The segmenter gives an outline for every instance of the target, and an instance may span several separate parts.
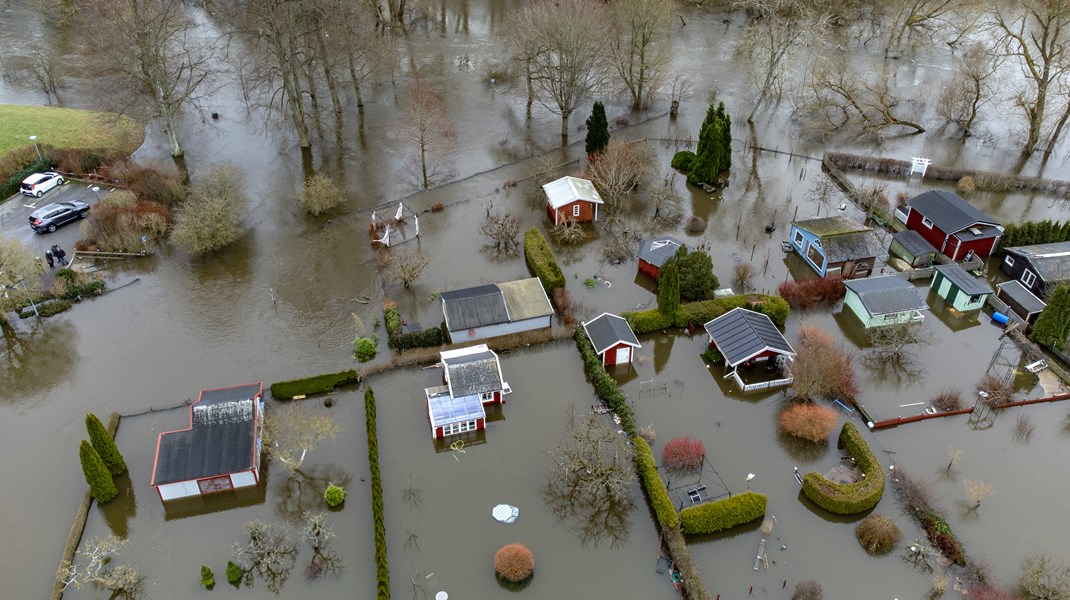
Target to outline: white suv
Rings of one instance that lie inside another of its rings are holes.
[[[22,181],[20,188],[23,195],[40,198],[46,192],[64,183],[63,177],[58,172],[44,172],[31,175]]]

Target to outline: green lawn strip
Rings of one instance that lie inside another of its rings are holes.
[[[30,144],[29,136],[37,135],[37,144],[59,148],[77,148],[114,150],[130,154],[144,142],[144,126],[128,116],[111,113],[52,107],[0,104],[0,156],[10,150]]]

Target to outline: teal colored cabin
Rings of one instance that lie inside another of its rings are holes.
[[[871,328],[923,320],[925,316],[920,312],[929,308],[916,287],[907,280],[896,275],[889,275],[861,279],[844,281],[846,292],[844,304],[845,308],[855,314],[867,329]]]
[[[963,313],[979,310],[983,307],[989,295],[994,294],[993,290],[985,280],[971,275],[956,263],[936,265],[930,285],[931,289],[940,297],[946,301],[951,308]]]

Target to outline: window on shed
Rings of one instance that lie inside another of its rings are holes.
[[[932,229],[933,227],[933,222],[924,216],[922,219],[922,225],[928,229]]]
[[[794,242],[796,246],[801,247],[804,241],[804,237],[801,230],[796,229],[794,238]]]
[[[980,294],[975,295],[971,296],[969,300],[970,304],[975,304],[981,302],[984,296]]]
[[[1004,260],[1004,264],[1005,264],[1009,267],[1013,267],[1015,262],[1013,257],[1011,255],[1007,255]]]
[[[580,215],[580,205],[578,204],[574,204],[573,207],[572,213],[573,213],[572,217],[579,217]]]
[[[1026,269],[1023,273],[1021,278],[1022,284],[1029,288],[1032,288],[1036,280],[1036,276],[1033,272],[1028,269]]]

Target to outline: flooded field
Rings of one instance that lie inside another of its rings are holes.
[[[11,481],[0,500],[4,594],[14,598],[39,598],[50,588],[69,525],[86,486],[76,457],[85,412],[131,414],[179,404],[203,388],[286,379],[352,367],[353,313],[383,337],[380,308],[384,296],[397,301],[404,317],[430,326],[442,319],[438,291],[530,276],[522,257],[489,253],[477,229],[486,203],[518,211],[525,227],[546,227],[537,181],[525,180],[546,155],[572,173],[583,163],[582,130],[561,150],[556,117],[538,106],[527,121],[521,94],[484,81],[486,71],[504,56],[501,29],[516,1],[443,2],[447,26],[412,28],[400,81],[417,73],[441,86],[459,138],[450,162],[455,182],[405,200],[419,212],[442,202],[443,212],[421,213],[420,248],[433,256],[430,270],[409,288],[381,283],[366,232],[371,209],[417,192],[411,152],[395,139],[398,93],[386,82],[369,93],[363,130],[349,117],[344,149],[325,141],[304,157],[286,131],[244,111],[237,86],[226,86],[203,106],[221,114],[219,122],[190,116],[187,163],[194,178],[219,161],[237,165],[252,200],[244,239],[215,256],[193,259],[165,246],[156,255],[115,268],[141,278],[136,284],[87,302],[25,334],[5,328],[0,357],[0,469]],[[440,452],[430,440],[421,394],[437,372],[409,369],[375,377],[393,595],[408,598],[415,580],[429,593],[447,589],[453,597],[513,597],[492,578],[492,552],[506,542],[523,541],[536,553],[537,574],[526,596],[675,597],[666,577],[656,573],[657,532],[640,493],[627,541],[618,547],[581,545],[571,524],[556,521],[539,492],[545,480],[544,454],[566,422],[568,408],[592,403],[571,341],[509,354],[502,365],[515,392],[479,446]],[[767,597],[787,598],[795,581],[813,578],[824,584],[827,597],[922,597],[930,579],[898,557],[868,558],[854,541],[854,520],[834,518],[801,499],[792,468],[825,470],[840,459],[836,448],[801,455],[777,434],[775,420],[782,392],[742,397],[699,358],[705,340],[669,332],[645,336],[635,371],[620,376],[640,424],[655,423],[660,446],[677,434],[699,437],[728,491],[751,489],[770,495],[769,513],[778,516],[768,569],[753,571],[759,524],[690,542],[711,590],[728,600],[753,587]],[[824,177],[816,159],[830,149],[902,158],[917,155],[983,169],[1005,169],[1018,147],[999,121],[965,143],[939,134],[890,138],[880,142],[824,141],[799,127],[786,101],[745,125],[749,92],[732,60],[743,16],[687,12],[687,27],[674,28],[675,68],[694,77],[695,92],[672,122],[664,100],[643,114],[631,112],[622,96],[606,97],[610,121],[624,116],[631,124],[612,129],[621,139],[650,140],[666,174],[670,156],[696,135],[711,90],[731,108],[735,154],[730,186],[712,194],[677,182],[684,219],[695,214],[710,221],[704,234],[664,229],[691,244],[708,244],[721,285],[729,286],[735,262],[752,262],[759,272],[754,288],[769,293],[801,267],[779,249],[792,219],[835,214],[839,201],[821,205],[809,191]],[[331,410],[345,431],[310,454],[301,486],[271,463],[262,494],[210,500],[207,505],[164,509],[149,484],[156,433],[186,424],[183,409],[124,418],[117,439],[131,470],[120,500],[92,509],[86,536],[126,535],[131,543],[121,556],[142,570],[148,598],[275,597],[262,584],[233,593],[222,581],[222,570],[248,519],[288,520],[322,501],[312,490],[328,481],[347,483],[346,508],[329,516],[344,569],[337,578],[305,582],[306,546],[281,597],[371,596],[375,584],[362,393],[345,389]],[[1021,559],[1033,551],[1061,553],[1056,499],[1067,492],[1068,467],[1050,458],[1065,451],[1067,405],[1023,407],[1039,426],[1029,441],[1012,441],[1013,414],[1001,415],[990,430],[974,431],[961,416],[866,435],[886,467],[894,462],[930,478],[946,501],[946,515],[968,549],[989,559],[999,580],[1014,582]],[[915,352],[917,371],[890,373],[859,363],[860,400],[874,415],[892,417],[950,385],[969,397],[999,345],[999,331],[983,317],[968,327],[936,309],[924,321],[935,340]],[[634,260],[615,265],[602,259],[598,230],[576,250],[557,248],[571,293],[587,316],[654,306],[653,283],[637,273]],[[332,218],[306,218],[293,197],[307,170],[326,171],[346,183],[351,206]],[[977,195],[969,198],[1000,219],[1065,218],[1064,200],[1028,195]],[[7,47],[35,39],[64,39],[63,30],[39,23],[30,10],[18,3],[0,14],[0,43]],[[802,323],[815,323],[865,356],[865,338],[848,315],[816,312],[791,315],[785,336],[794,343]],[[965,476],[992,482],[996,492],[975,515],[956,509]],[[934,53],[900,65],[900,77],[918,84],[942,73],[948,55]],[[167,160],[166,136],[153,126],[137,159],[155,163]],[[1063,154],[1045,164],[1026,162],[1021,172],[1068,178]],[[502,501],[521,507],[521,518],[511,527],[495,523],[488,511]],[[909,540],[920,534],[886,495],[877,511],[894,516]],[[37,94],[0,83],[0,101],[41,103]],[[198,586],[197,571],[201,563],[212,565],[220,582],[211,594]],[[887,180],[889,196],[928,190],[929,183]],[[407,506],[402,489],[411,478],[423,489],[423,508]],[[968,454],[948,478],[942,473],[949,444]],[[70,106],[91,106],[73,79]],[[204,35],[221,35],[218,24],[201,15]],[[83,590],[70,597],[105,597],[101,591]],[[880,178],[850,173],[857,182],[884,182]],[[597,274],[611,285],[583,286]],[[754,152],[754,145],[795,153]],[[377,361],[389,359],[383,343]]]

